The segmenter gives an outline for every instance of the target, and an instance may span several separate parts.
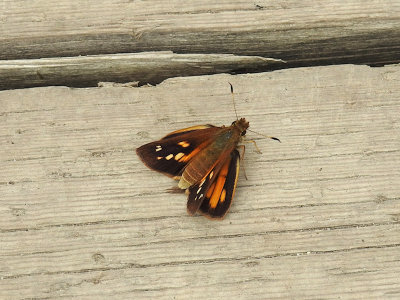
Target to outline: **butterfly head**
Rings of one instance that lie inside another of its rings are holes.
[[[232,123],[232,126],[237,128],[241,133],[241,136],[244,136],[246,134],[246,130],[249,126],[249,122],[247,122],[245,118],[240,118]]]

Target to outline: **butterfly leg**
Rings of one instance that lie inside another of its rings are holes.
[[[244,140],[241,142],[248,143],[253,143],[256,149],[256,152],[260,154],[262,154],[262,153],[254,140]]]

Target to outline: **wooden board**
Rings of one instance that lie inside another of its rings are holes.
[[[328,0],[324,1],[298,0],[291,1],[281,0],[270,1],[266,0],[251,1],[235,0],[206,1],[154,0],[139,1],[103,0],[89,0],[85,1],[67,0],[57,1],[57,5],[51,5],[45,0],[29,1],[17,0],[9,1],[3,0],[0,12],[0,60],[52,57],[142,52],[147,51],[173,51],[177,53],[191,53],[214,54],[221,53],[279,58],[288,61],[287,67],[347,63],[387,64],[400,61],[400,1],[387,0],[375,1],[354,0],[344,1]]]
[[[0,198],[0,299],[142,299],[398,299],[400,295],[400,113],[400,69],[398,65],[375,68],[363,66],[343,65],[330,67],[304,68],[241,76],[219,75],[170,79],[155,87],[111,87],[80,89],[53,87],[0,92]],[[238,115],[248,118],[252,130],[281,138],[281,144],[248,132],[247,137],[255,140],[263,153],[258,155],[249,143],[244,161],[248,180],[240,176],[235,200],[230,212],[222,222],[212,221],[200,216],[191,217],[186,214],[185,195],[166,193],[176,182],[145,167],[135,155],[134,149],[175,129],[202,123],[229,124],[235,119],[227,81],[234,85]]]

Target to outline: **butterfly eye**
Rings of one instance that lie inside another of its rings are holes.
[[[242,130],[241,136],[244,136],[246,134],[246,130],[244,130],[243,132]]]

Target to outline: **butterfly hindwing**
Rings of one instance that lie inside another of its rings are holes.
[[[228,158],[224,161],[212,171],[208,175],[203,182],[198,185],[194,186],[189,189],[188,208],[189,213],[193,214],[197,210],[199,209],[201,213],[210,218],[223,218],[230,206],[234,195],[238,177],[240,156],[238,150],[233,150]]]
[[[160,140],[143,145],[136,150],[137,154],[148,167],[172,177],[179,177],[181,174],[183,169],[187,164],[198,152],[211,143],[213,138],[220,128],[207,125],[202,125],[200,126],[195,126],[173,132],[169,134]]]
[[[216,176],[215,180],[215,184],[214,188],[211,184],[210,191],[212,188],[212,191],[207,192],[206,196],[201,205],[200,208],[201,213],[208,217],[213,218],[223,218],[227,212],[231,204],[235,191],[237,183],[239,173],[240,161],[240,157],[239,153],[236,149],[231,152],[230,159],[227,160],[219,172]]]

